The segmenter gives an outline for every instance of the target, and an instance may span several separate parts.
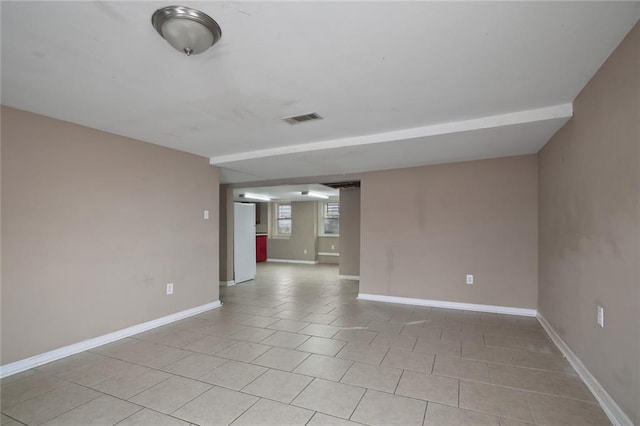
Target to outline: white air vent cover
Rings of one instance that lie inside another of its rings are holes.
[[[309,121],[322,119],[323,118],[316,113],[314,111],[313,113],[309,113],[300,115],[287,117],[283,117],[282,120],[292,125],[293,125]]]

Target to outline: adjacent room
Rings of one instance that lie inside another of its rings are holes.
[[[187,426],[192,425],[640,425],[640,1],[564,2],[248,2],[200,1],[177,6],[157,1],[0,1],[1,37],[0,146],[1,204],[0,405],[2,426],[35,425]]]

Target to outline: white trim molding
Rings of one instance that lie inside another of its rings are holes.
[[[555,344],[560,350],[568,361],[599,403],[605,413],[614,426],[634,426],[631,420],[625,413],[603,387],[589,371],[579,358],[564,341],[539,312],[536,317],[540,323]]]
[[[352,275],[339,275],[338,278],[344,280],[354,280],[358,281],[360,280],[360,276]]]
[[[267,258],[267,262],[281,263],[285,263],[306,264],[318,264],[318,261],[302,260],[279,259],[277,259]]]
[[[0,379],[62,358],[109,343],[161,326],[223,306],[219,300],[207,304],[185,310],[153,320],[139,324],[120,330],[50,351],[17,361],[0,366]]]
[[[231,281],[220,281],[219,284],[220,287],[226,287],[235,285],[237,283],[233,280],[229,280]]]
[[[359,293],[357,298],[363,300],[410,305],[423,306],[480,312],[504,314],[531,317],[535,317],[537,313],[536,309],[521,308],[500,306],[454,302],[434,300],[412,298],[371,294]]]
[[[317,255],[320,256],[328,256],[339,257],[340,255],[339,253],[333,252],[318,252]]]

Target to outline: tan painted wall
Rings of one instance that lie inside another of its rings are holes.
[[[317,257],[318,263],[325,264],[339,264],[340,256],[332,256],[322,255],[319,253],[334,253],[339,254],[340,252],[339,237],[335,237],[319,236],[317,239],[317,247],[318,255]]]
[[[256,205],[256,211],[258,212],[260,221],[256,225],[256,233],[268,233],[269,209],[269,203],[265,202],[257,202]]]
[[[540,221],[539,274],[539,311],[628,415],[635,424],[640,424],[640,110],[640,25],[637,24],[574,101],[574,116],[551,140],[539,154]],[[596,307],[599,303],[604,309],[604,329],[596,325]]]
[[[218,169],[209,165],[207,159],[2,106],[2,354],[2,364],[17,360],[218,300]],[[167,281],[176,284],[173,296],[164,295]],[[203,220],[203,209],[210,210],[210,220]]]
[[[361,249],[360,292],[385,295],[524,308],[537,308],[537,161],[535,155],[514,157],[368,173],[361,178]],[[465,285],[465,276],[468,272],[475,275],[475,285]]]
[[[318,252],[329,253],[340,253],[340,241],[339,237],[335,237],[319,236],[318,239]]]
[[[316,202],[292,202],[292,234],[290,238],[270,238],[268,241],[268,258],[273,259],[301,260],[316,261],[317,244],[316,240],[317,232],[317,220],[318,210]],[[303,254],[306,248],[308,254]]]
[[[339,275],[345,275],[356,276],[360,275],[360,230],[361,226],[360,217],[360,188],[353,188],[351,189],[340,189],[340,250]]]
[[[221,185],[219,190],[220,216],[220,226],[219,230],[220,234],[219,242],[220,264],[220,281],[225,282],[234,280],[234,214],[233,189],[225,185]]]

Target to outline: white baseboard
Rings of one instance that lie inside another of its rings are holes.
[[[632,421],[617,404],[590,372],[578,357],[557,333],[539,312],[537,316],[539,322],[553,341],[563,354],[594,396],[613,425],[618,426],[633,426]]]
[[[339,257],[340,255],[339,253],[333,252],[318,252],[317,255],[320,256],[326,256]]]
[[[402,304],[462,310],[491,313],[535,317],[538,312],[534,309],[509,307],[489,305],[475,304],[445,301],[422,299],[370,294],[358,293],[358,299],[363,300]]]
[[[232,286],[236,284],[237,283],[233,280],[229,280],[231,281],[221,281],[219,282],[219,286],[222,287]]]
[[[338,277],[339,279],[350,280],[354,280],[358,281],[360,280],[360,276],[352,275],[339,275]]]
[[[192,316],[217,308],[221,306],[220,300],[182,311],[163,317],[90,339],[60,348],[17,361],[0,366],[0,379],[50,362],[112,342],[167,324]]]
[[[306,264],[318,264],[318,261],[302,260],[279,259],[277,259],[267,258],[267,262],[284,263]]]

